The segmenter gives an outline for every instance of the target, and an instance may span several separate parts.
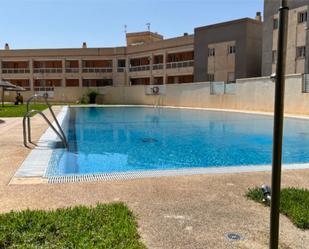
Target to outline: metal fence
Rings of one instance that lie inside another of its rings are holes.
[[[233,94],[236,94],[236,83],[232,83],[218,82],[210,82],[210,94],[213,95]]]
[[[305,93],[309,93],[309,74],[303,74],[302,85],[302,92]]]

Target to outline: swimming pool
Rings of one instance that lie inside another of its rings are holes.
[[[257,165],[271,165],[273,117],[269,116],[231,112],[170,108],[130,107],[73,107],[68,109],[62,125],[67,135],[70,147],[69,151],[54,147],[45,176],[64,176],[90,174],[163,170],[206,168]],[[309,124],[307,120],[290,118],[286,118],[284,134],[283,163],[287,164],[304,163],[309,162]]]

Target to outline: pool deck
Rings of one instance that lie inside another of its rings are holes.
[[[0,118],[6,122],[0,124],[0,211],[5,212],[29,208],[34,209],[45,209],[78,205],[94,205],[99,202],[123,201],[133,210],[138,220],[139,229],[142,239],[149,248],[183,248],[187,249],[192,248],[245,248],[252,249],[267,248],[269,224],[269,208],[248,200],[244,196],[248,188],[262,185],[263,183],[270,184],[271,172],[261,172],[205,174],[186,176],[177,176],[120,180],[48,184],[38,178],[33,178],[25,184],[9,184],[15,173],[31,150],[23,147],[21,118]],[[280,242],[282,248],[304,249],[309,248],[309,232],[298,229],[284,216],[280,216]],[[291,186],[305,188],[309,188],[309,169],[300,170],[284,170],[282,176],[282,187]],[[33,119],[33,137],[36,142],[48,127],[40,117],[36,116]],[[238,233],[244,238],[239,241],[229,241],[225,235],[230,232]],[[55,111],[59,112],[60,107],[54,107]]]

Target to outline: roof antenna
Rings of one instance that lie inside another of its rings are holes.
[[[146,23],[146,25],[149,32],[150,30],[151,23]]]
[[[126,35],[127,32],[127,25],[125,24],[124,27],[124,31]]]

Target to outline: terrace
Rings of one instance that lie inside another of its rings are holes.
[[[29,62],[27,61],[2,61],[2,73],[5,74],[26,74],[30,73]]]
[[[82,71],[84,73],[109,73],[113,72],[112,61],[113,60],[83,60],[82,63],[83,66]]]

